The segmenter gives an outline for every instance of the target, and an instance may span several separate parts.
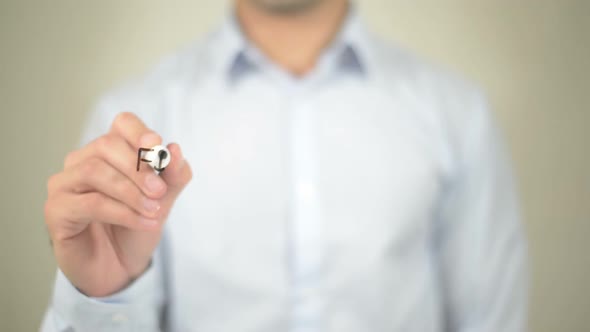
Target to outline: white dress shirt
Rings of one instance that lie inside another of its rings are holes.
[[[129,287],[107,298],[89,298],[82,294],[58,271],[53,297],[42,326],[43,331],[95,331],[312,332],[458,331],[463,332],[524,331],[526,320],[526,252],[508,160],[482,95],[468,83],[376,38],[365,29],[352,11],[337,38],[321,57],[314,70],[303,78],[294,78],[263,55],[243,37],[235,20],[231,16],[217,32],[165,61],[145,77],[124,86],[105,97],[91,116],[83,143],[105,133],[116,113],[132,110],[167,140],[179,142],[196,175],[170,213],[162,240],[147,271]]]

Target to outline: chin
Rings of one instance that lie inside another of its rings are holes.
[[[277,13],[290,14],[303,12],[310,9],[314,7],[325,0],[249,0],[265,10]]]

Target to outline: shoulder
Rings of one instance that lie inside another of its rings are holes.
[[[172,54],[166,56],[154,66],[138,77],[134,77],[106,92],[100,100],[101,103],[115,103],[132,104],[145,102],[152,103],[157,100],[163,98],[174,90],[190,82],[195,82],[202,78],[207,69],[208,55],[205,51],[207,45],[210,41],[210,36],[204,39],[196,41],[184,48]]]
[[[408,111],[428,123],[428,127],[436,134],[450,159],[462,158],[470,146],[489,136],[497,129],[495,121],[486,96],[482,89],[475,83],[452,70],[402,48],[390,42],[373,37],[372,48],[378,87],[384,94],[403,100],[403,105],[408,106]]]
[[[172,103],[177,101],[179,97],[186,96],[190,89],[194,89],[210,76],[212,57],[208,49],[215,41],[217,32],[213,31],[204,37],[191,43],[183,48],[162,58],[158,63],[139,76],[133,77],[101,95],[96,104],[95,110],[91,116],[95,119],[107,119],[103,122],[110,122],[119,112],[128,111],[135,113],[149,125],[157,126],[158,123],[165,122]]]
[[[446,67],[404,49],[392,43],[375,38],[373,44],[374,57],[379,69],[380,87],[387,93],[400,93],[404,96],[411,99],[420,106],[419,109],[444,122],[454,130],[459,130],[469,125],[470,121],[481,121],[481,117],[489,117],[487,97],[481,88],[471,80]]]
[[[471,80],[448,68],[431,60],[416,54],[393,43],[373,36],[371,45],[374,61],[378,68],[382,89],[405,89],[406,92],[419,97],[426,102],[432,102],[441,107],[450,106],[457,111],[458,106],[483,97],[482,89]]]

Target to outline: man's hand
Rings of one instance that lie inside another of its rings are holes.
[[[161,143],[161,138],[147,127],[133,113],[121,113],[115,119],[109,132],[79,150],[70,153],[65,159],[63,171],[50,177],[48,181],[48,198],[45,205],[45,221],[48,227],[58,265],[73,285],[88,296],[99,297],[106,296],[121,290],[145,271],[149,264],[153,253],[161,237],[162,227],[175,200],[192,176],[191,168],[183,158],[178,144],[167,145],[173,159],[160,177],[149,167],[142,167],[138,173],[135,169],[138,147],[151,147]]]

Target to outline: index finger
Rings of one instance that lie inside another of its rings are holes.
[[[128,143],[132,147],[137,150],[141,147],[146,147],[148,148],[155,145],[161,144],[162,140],[161,137],[145,125],[141,119],[133,113],[129,112],[122,112],[117,115],[112,124],[110,132],[123,137]]]

